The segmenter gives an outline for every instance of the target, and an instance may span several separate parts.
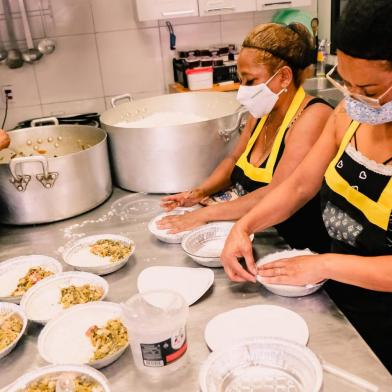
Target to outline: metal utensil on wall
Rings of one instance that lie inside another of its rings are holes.
[[[26,10],[24,0],[19,0],[19,6],[21,14],[26,40],[27,46],[27,50],[22,53],[23,60],[28,63],[32,63],[40,59],[43,55],[39,50],[34,47],[33,41]]]
[[[40,11],[40,16],[42,23],[44,31],[44,36],[45,36],[38,44],[38,50],[43,54],[50,54],[54,52],[56,45],[55,46],[55,41],[52,39],[47,37],[47,33],[46,26],[45,16],[43,12],[43,5],[42,0],[39,1]]]
[[[4,42],[1,35],[1,31],[0,33],[0,62],[5,60],[6,59],[8,55],[8,51],[4,48]]]
[[[23,66],[23,59],[21,51],[18,48],[16,42],[15,34],[13,29],[11,8],[8,0],[2,0],[8,34],[11,45],[11,47],[8,51],[8,55],[6,61],[7,66],[12,69],[18,68]]]

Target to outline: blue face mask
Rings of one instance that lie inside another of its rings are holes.
[[[375,125],[380,124],[384,124],[392,121],[392,101],[389,102],[383,105],[379,108],[374,108],[349,96],[344,97],[345,102],[346,110],[348,114],[352,119],[361,123]]]

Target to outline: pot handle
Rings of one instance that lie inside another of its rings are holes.
[[[128,93],[126,94],[120,95],[112,98],[111,100],[111,104],[114,109],[117,105],[116,104],[118,101],[126,99],[127,100],[130,102],[134,101],[133,100],[133,97],[129,94]]]
[[[248,113],[247,109],[243,108],[242,109],[238,111],[237,116],[236,122],[234,126],[230,128],[227,128],[219,130],[218,133],[223,138],[226,143],[230,141],[232,134],[237,131],[240,127],[242,125],[244,116]]]
[[[362,378],[347,371],[334,365],[323,360],[321,360],[322,367],[325,372],[332,374],[343,379],[348,382],[361,388],[366,391],[371,392],[379,392],[379,387]]]
[[[55,126],[59,125],[59,120],[55,117],[47,117],[43,118],[40,118],[32,120],[30,124],[32,128],[33,127],[39,126],[37,125],[40,124],[46,123],[46,125],[55,125]]]
[[[28,184],[31,179],[31,175],[25,174],[23,172],[23,164],[28,163],[41,163],[43,172],[35,175],[37,179],[46,189],[52,188],[59,174],[58,172],[49,172],[49,168],[48,161],[47,157],[43,156],[31,156],[29,157],[21,157],[12,159],[9,164],[10,171],[12,176],[10,181],[15,187],[18,191],[22,192],[26,190]]]

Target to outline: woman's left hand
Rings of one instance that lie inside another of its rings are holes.
[[[181,215],[168,215],[161,219],[156,224],[159,229],[166,229],[169,233],[174,234],[185,231],[188,231],[192,229],[208,223],[202,215],[201,210],[196,211],[188,212]]]
[[[324,267],[324,262],[328,256],[326,253],[322,255],[317,255],[301,256],[275,261],[258,267],[258,275],[260,275],[265,283],[274,284],[285,284],[298,285],[315,284],[327,278]]]
[[[4,149],[8,147],[10,143],[10,138],[7,132],[1,129],[0,130],[0,150]]]

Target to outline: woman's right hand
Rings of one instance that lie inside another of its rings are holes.
[[[197,189],[163,197],[161,200],[161,207],[166,211],[170,211],[178,207],[189,207],[193,206],[197,204],[206,196],[201,189],[197,188]]]
[[[224,268],[224,269],[230,280],[237,282],[243,282],[247,281],[256,283],[257,270],[255,264],[252,248],[252,243],[249,237],[250,234],[241,226],[241,221],[238,221],[232,228],[227,238],[226,239],[224,248],[221,254],[221,262]],[[242,267],[238,259],[240,258],[244,258],[246,263],[247,271]]]

